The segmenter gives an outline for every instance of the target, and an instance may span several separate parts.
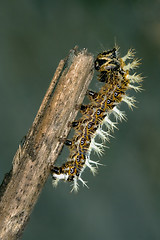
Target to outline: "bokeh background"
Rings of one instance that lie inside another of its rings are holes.
[[[99,168],[99,174],[95,177],[87,170],[82,177],[88,181],[89,189],[81,187],[78,194],[71,194],[69,184],[61,183],[57,189],[53,189],[50,177],[34,209],[22,239],[27,240],[54,239],[58,240],[67,239],[85,240],[90,239],[95,240],[99,239],[120,240],[160,240],[160,127],[160,96],[159,92],[160,86],[160,0],[69,0],[19,0],[15,1],[7,0],[0,0],[0,107],[1,111],[0,124],[0,181],[2,181],[4,174],[10,170],[13,157],[22,138],[27,132],[33,121],[59,61],[67,55],[69,50],[78,44],[80,48],[86,48],[95,55],[103,50],[112,48],[116,42],[120,47],[122,57],[130,47],[136,48],[137,56],[143,60],[139,70],[146,77],[143,83],[144,92],[140,93],[132,93],[138,100],[137,107],[132,113],[124,103],[121,108],[127,112],[128,121],[119,124],[119,130],[114,132],[114,136],[100,161],[107,166]],[[89,88],[96,90],[100,87],[95,77]],[[65,148],[59,159],[66,159],[68,152]],[[98,158],[93,154],[94,159]]]

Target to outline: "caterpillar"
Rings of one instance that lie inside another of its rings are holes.
[[[132,109],[135,105],[136,100],[126,94],[126,90],[133,89],[140,92],[142,79],[141,75],[136,73],[130,74],[130,71],[134,70],[140,64],[139,60],[134,58],[136,52],[132,49],[129,49],[127,53],[124,57],[120,58],[118,51],[119,49],[116,45],[112,50],[104,51],[98,54],[95,60],[95,69],[98,73],[98,81],[105,83],[98,92],[88,90],[87,94],[90,101],[90,104],[80,106],[80,110],[82,117],[78,120],[72,122],[72,127],[74,128],[75,132],[72,140],[66,140],[65,144],[69,147],[70,152],[69,157],[61,167],[51,166],[51,172],[53,179],[53,185],[56,186],[61,179],[68,182],[73,182],[73,186],[71,191],[78,191],[79,186],[78,181],[80,181],[87,187],[86,181],[83,180],[81,176],[87,166],[95,176],[98,165],[102,165],[97,161],[93,161],[90,157],[92,149],[99,155],[102,155],[104,150],[104,142],[110,138],[111,134],[119,120],[121,121],[126,119],[125,113],[119,109],[119,104],[124,101]],[[100,143],[94,141],[97,135],[103,141]],[[115,122],[112,121],[110,117],[111,114],[115,116]],[[105,131],[102,125],[106,126]]]

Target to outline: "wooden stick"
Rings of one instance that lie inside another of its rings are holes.
[[[74,121],[78,111],[75,107],[76,104],[81,104],[93,75],[93,56],[85,50],[78,52],[77,47],[76,49],[71,50],[69,56],[65,59],[60,61],[53,78],[36,116],[32,126],[29,131],[23,144],[19,146],[13,160],[13,165],[11,171],[6,175],[0,188],[1,199],[0,204],[0,239],[4,240],[19,239],[28,220],[32,210],[45,183],[50,173],[50,165],[54,163],[61,151],[63,144],[59,139],[62,138],[62,139],[66,138],[70,130],[69,123],[70,122]]]

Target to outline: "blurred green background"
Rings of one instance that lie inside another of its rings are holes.
[[[142,59],[142,64],[138,70],[146,77],[143,83],[144,92],[140,93],[131,92],[138,100],[137,106],[132,113],[124,103],[120,108],[127,112],[128,121],[119,124],[119,131],[115,131],[114,136],[100,161],[107,166],[99,168],[99,174],[95,177],[87,170],[83,175],[83,179],[88,181],[89,190],[81,186],[78,194],[70,194],[70,184],[61,183],[57,189],[53,188],[49,178],[31,216],[29,223],[26,228],[22,239],[29,240],[54,239],[58,240],[67,239],[85,240],[90,239],[95,240],[99,239],[118,240],[160,240],[160,234],[160,121],[159,91],[160,87],[159,71],[160,57],[160,0],[138,0],[98,0],[77,0],[73,1],[55,0],[20,0],[14,1],[10,0],[0,0],[0,84],[1,96],[0,107],[1,111],[0,126],[1,137],[0,142],[0,181],[2,181],[4,174],[10,170],[13,157],[22,138],[27,132],[33,121],[59,61],[67,55],[69,50],[78,44],[80,48],[86,48],[95,55],[103,50],[112,48],[116,42],[120,47],[121,57],[125,54],[130,47],[136,48],[136,56]],[[90,88],[98,91],[99,86],[95,76]],[[68,152],[65,148],[59,159],[66,160]],[[98,157],[93,155],[94,160]]]

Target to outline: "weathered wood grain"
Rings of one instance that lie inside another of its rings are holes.
[[[0,189],[1,198],[0,205],[0,239],[3,240],[19,239],[28,220],[32,210],[45,183],[50,173],[50,164],[56,160],[63,146],[63,142],[59,141],[60,138],[65,138],[68,134],[70,129],[69,122],[71,122],[75,119],[77,112],[74,104],[81,104],[93,75],[93,56],[85,50],[78,52],[77,49],[73,49],[67,58],[60,61],[53,78],[44,98],[33,123],[27,135],[23,144],[18,149],[14,157],[11,171],[5,177]]]

